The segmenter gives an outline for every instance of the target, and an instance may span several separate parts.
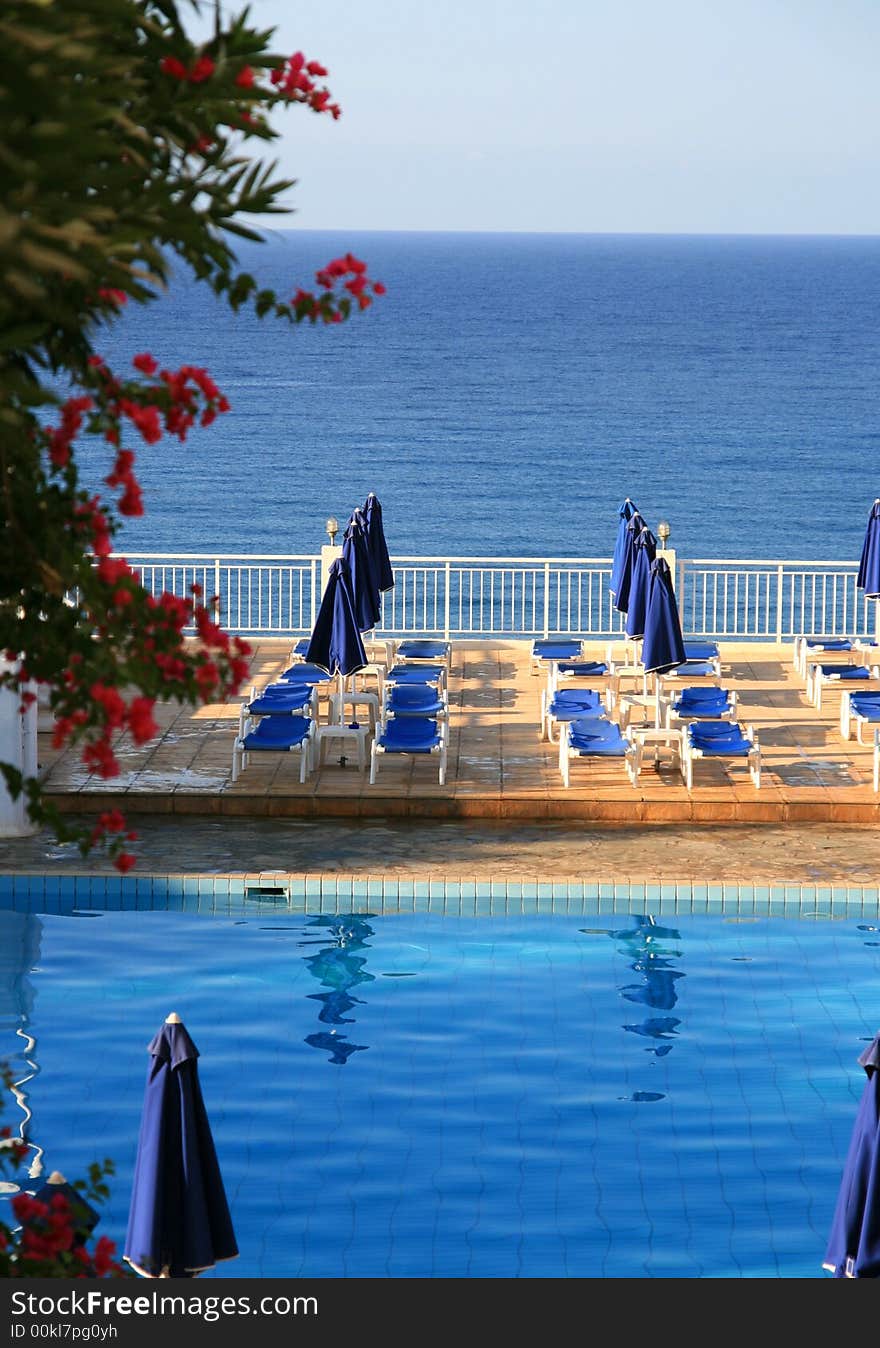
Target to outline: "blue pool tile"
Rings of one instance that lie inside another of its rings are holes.
[[[649,882],[644,886],[645,900],[648,905],[659,903],[662,897],[662,886],[658,883]],[[675,896],[673,891],[672,897],[673,901]]]
[[[476,881],[476,898],[487,898],[491,896],[491,882],[487,881]]]
[[[570,902],[574,905],[573,911],[577,911],[578,907],[582,904],[585,896],[585,884],[581,881],[569,881],[567,885],[567,895]]]
[[[704,911],[708,897],[708,886],[703,883],[694,883],[692,886],[693,911]]]
[[[490,893],[493,900],[502,905],[499,911],[503,911],[503,902],[507,897],[507,884],[506,880],[493,880],[490,883]]]
[[[411,901],[414,896],[414,884],[413,880],[406,878],[400,878],[397,883],[398,885],[398,896],[400,901]]]
[[[383,883],[381,878],[369,878],[367,882],[367,898],[380,900],[383,896]]]
[[[460,894],[461,898],[471,900],[476,897],[476,883],[473,881],[468,881],[462,880],[460,883]]]
[[[516,904],[522,899],[523,891],[523,886],[521,882],[515,881],[507,881],[507,896],[508,901],[513,901],[514,907],[510,910],[515,912]]]
[[[601,899],[613,899],[614,897],[615,885],[611,882],[600,882],[599,887],[599,892],[598,897]]]

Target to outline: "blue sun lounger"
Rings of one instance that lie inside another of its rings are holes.
[[[880,669],[877,665],[871,666],[845,664],[841,665],[822,663],[808,663],[806,693],[807,698],[817,710],[821,710],[822,694],[823,688],[836,684],[857,683],[861,685],[860,691],[880,691]],[[841,688],[841,691],[854,691]]]
[[[329,681],[333,677],[326,671],[320,668],[320,666],[302,661],[291,665],[278,676],[277,682],[281,682],[293,684],[317,684]]]
[[[607,704],[604,696],[600,691],[584,688],[563,688],[551,693],[547,690],[542,691],[541,700],[541,739],[553,742],[554,738],[553,728],[554,724],[585,718],[600,718],[607,714]]]
[[[379,725],[371,747],[370,784],[375,784],[379,758],[382,754],[427,755],[435,756],[439,758],[438,777],[440,786],[445,784],[447,757],[446,724],[445,720],[412,716],[391,718]]]
[[[856,727],[856,737],[860,743],[864,743],[863,733],[865,726],[872,724],[880,724],[880,690],[856,692],[844,691],[841,696],[840,719],[841,733],[844,739],[850,740],[853,721]]]
[[[398,717],[416,717],[429,718],[446,717],[448,710],[446,695],[435,685],[424,683],[401,683],[391,685],[385,690],[382,711],[382,721]]]
[[[709,685],[709,686],[687,686],[681,689],[673,701],[666,706],[665,716],[667,726],[672,727],[677,723],[695,720],[735,720],[737,715],[737,693],[733,691]]]
[[[636,745],[622,732],[618,723],[604,718],[582,718],[565,723],[560,727],[559,750],[559,766],[564,786],[570,787],[570,761],[588,758],[613,758],[622,759],[631,783],[637,785],[636,763],[637,751]]]
[[[384,686],[389,687],[404,685],[429,684],[438,688],[444,694],[447,686],[447,666],[442,663],[397,663],[392,666],[385,675]]]
[[[300,782],[304,783],[312,765],[313,745],[315,733],[315,722],[310,718],[301,715],[279,714],[268,714],[256,719],[246,715],[234,742],[232,765],[232,782],[237,781],[239,775],[248,765],[250,754],[254,752],[298,752],[300,756]]]
[[[530,654],[531,664],[531,672],[536,675],[552,661],[576,661],[581,659],[583,655],[583,642],[578,639],[554,638],[542,638],[533,640]]]
[[[271,715],[317,715],[317,684],[303,683],[278,682],[266,685],[259,693],[253,687],[250,700],[243,705],[243,712],[256,716]]]
[[[394,661],[403,663],[423,661],[444,663],[448,669],[451,665],[452,646],[449,641],[439,639],[415,638],[409,638],[396,643],[394,649]]]
[[[684,730],[682,750],[682,767],[688,791],[693,789],[693,767],[695,760],[703,758],[745,758],[754,787],[759,788],[761,781],[761,751],[754,734],[754,728],[750,725],[744,729],[739,722],[730,723],[721,721],[692,721],[687,724]]]

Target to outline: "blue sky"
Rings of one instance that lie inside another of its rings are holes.
[[[280,51],[301,50],[329,67],[328,85],[344,110],[339,122],[294,110],[279,119],[281,167],[300,181],[292,197],[301,228],[485,230],[607,232],[877,233],[880,216],[880,4],[873,0],[475,0],[252,0],[251,15],[260,26],[275,27]]]

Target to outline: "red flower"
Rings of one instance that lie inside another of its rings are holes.
[[[184,81],[187,77],[187,70],[183,63],[177,58],[173,56],[164,56],[159,63],[161,71],[173,78]]]
[[[243,88],[249,88],[253,86],[254,82],[254,74],[252,69],[248,66],[244,66],[238,73],[235,79],[236,86]]]
[[[195,64],[190,71],[187,77],[190,83],[200,83],[205,81],[213,75],[216,66],[210,57],[204,55],[199,57]]]
[[[143,373],[149,376],[153,376],[158,368],[158,364],[154,357],[148,353],[141,353],[134,357],[132,363],[134,367]]]
[[[133,699],[128,709],[127,718],[129,729],[137,744],[145,743],[155,738],[159,732],[159,728],[153,716],[153,709],[155,705],[155,700],[144,696],[140,696]]]
[[[136,863],[136,857],[129,853],[121,852],[114,857],[113,864],[115,868],[123,874],[129,871]],[[98,1270],[97,1260],[96,1256],[95,1264],[96,1274],[100,1277],[102,1272],[106,1272],[106,1267],[102,1270]],[[111,1241],[110,1243],[112,1247],[111,1251],[116,1248]],[[102,1240],[107,1238],[101,1237]]]

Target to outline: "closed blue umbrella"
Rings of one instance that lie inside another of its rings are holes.
[[[637,513],[637,508],[628,496],[621,504],[619,508],[619,522],[613,557],[609,588],[612,595],[616,598],[620,590],[623,574],[624,560],[627,548],[627,526],[634,513]]]
[[[858,1059],[867,1076],[857,1113],[837,1200],[823,1266],[838,1278],[880,1277],[880,1033]]]
[[[358,627],[361,632],[372,630],[379,621],[381,610],[379,588],[367,538],[364,515],[360,509],[354,509],[343,536],[342,557],[349,567],[354,605]]]
[[[866,598],[880,598],[880,497],[873,503],[868,519],[863,544],[857,580],[857,587],[863,590]]]
[[[339,683],[339,719],[343,718],[343,698],[345,678],[363,668],[368,663],[357,618],[350,569],[343,555],[331,564],[322,601],[305,656],[306,662],[316,665],[331,675],[337,674]]]
[[[145,1277],[191,1277],[239,1254],[198,1075],[198,1051],[177,1014],[171,1013],[148,1047],[150,1058],[141,1124],[123,1259]]]
[[[635,508],[632,514],[624,526],[624,538],[614,605],[616,609],[624,614],[628,612],[634,557],[634,541],[646,524],[645,520]]]
[[[651,580],[651,567],[656,557],[657,541],[653,533],[646,525],[639,532],[633,539],[632,563],[628,604],[625,626],[626,635],[635,640],[644,636],[648,597]]]
[[[684,663],[686,657],[678,609],[669,566],[662,555],[656,557],[652,565],[641,657],[646,673],[663,673]]]
[[[393,588],[394,580],[384,529],[382,507],[374,492],[369,492],[363,510],[368,545],[373,564],[373,568],[379,591],[384,592]]]

